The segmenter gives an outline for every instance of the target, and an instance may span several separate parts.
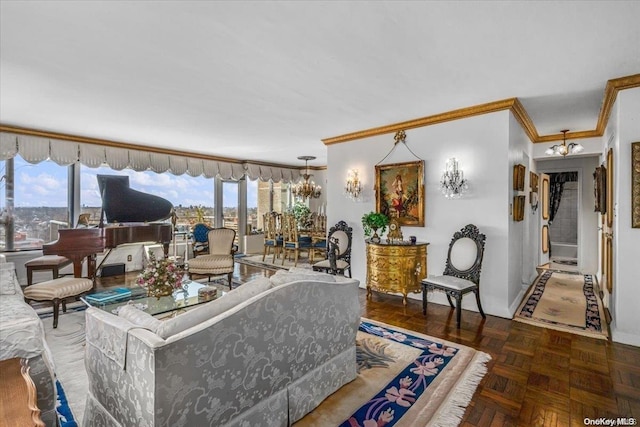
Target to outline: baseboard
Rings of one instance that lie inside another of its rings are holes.
[[[618,343],[625,344],[633,346],[640,347],[640,335],[618,331],[612,324],[611,329],[612,341]]]

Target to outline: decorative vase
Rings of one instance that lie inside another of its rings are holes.
[[[375,243],[379,243],[381,239],[380,238],[377,233],[377,228],[373,229],[374,233],[370,240]]]
[[[155,297],[159,299],[164,296],[169,296],[173,294],[174,290],[173,285],[164,283],[166,284],[159,284],[147,287],[147,295],[150,297]]]

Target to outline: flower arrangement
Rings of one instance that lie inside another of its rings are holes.
[[[166,258],[157,259],[153,253],[149,254],[149,263],[143,271],[138,277],[136,281],[138,285],[147,289],[148,296],[154,296],[159,297],[172,294],[177,289],[182,289],[183,276],[184,272],[172,261]]]

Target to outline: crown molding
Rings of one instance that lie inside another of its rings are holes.
[[[324,139],[321,140],[325,145],[329,145],[385,134],[394,133],[398,131],[427,126],[479,115],[510,109],[516,101],[516,97],[503,100],[497,101],[464,108],[398,123],[364,130]]]
[[[8,132],[21,135],[26,135],[90,144],[134,150],[194,158],[206,160],[240,164],[245,163],[249,163],[264,166],[303,170],[304,167],[273,163],[249,160],[244,160],[222,157],[171,149],[152,147],[139,144],[115,141],[63,133],[53,132],[30,128],[26,128],[0,124],[0,132]],[[317,171],[327,167],[316,166]],[[314,168],[309,165],[309,169]]]
[[[563,140],[563,134],[539,135],[531,118],[518,98],[507,99],[455,110],[443,113],[407,121],[350,133],[321,140],[326,145],[340,143],[414,128],[428,126],[449,121],[462,119],[482,114],[486,114],[509,109],[522,127],[532,143],[543,143]],[[597,129],[571,132],[566,134],[566,139],[576,139],[598,137],[603,135],[614,103],[619,91],[640,86],[640,74],[633,75],[609,80],[605,88],[604,97],[596,128]]]

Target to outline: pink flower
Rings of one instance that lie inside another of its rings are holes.
[[[407,388],[412,384],[412,380],[410,377],[406,376],[406,377],[402,379],[401,378],[399,382],[401,388]]]
[[[455,348],[444,346],[442,348],[438,348],[437,344],[433,343],[429,346],[429,351],[434,354],[437,354],[442,355],[446,357],[450,357],[454,355],[455,354],[457,350]]]
[[[424,364],[416,361],[416,367],[411,369],[410,371],[418,375],[429,376],[435,376],[438,372],[437,364],[433,362],[428,362]]]
[[[390,402],[394,402],[399,405],[405,407],[410,407],[413,402],[415,402],[415,393],[408,389],[404,388],[398,389],[394,386],[386,390],[385,396]]]

